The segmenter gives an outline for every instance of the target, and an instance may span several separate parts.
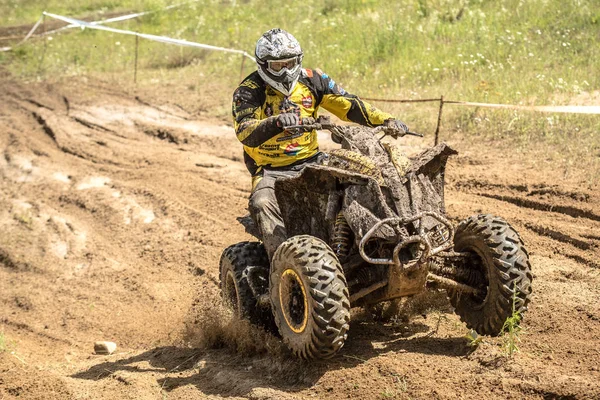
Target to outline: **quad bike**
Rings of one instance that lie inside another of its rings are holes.
[[[473,216],[454,226],[446,217],[444,201],[444,175],[447,158],[457,152],[443,143],[429,149],[412,159],[407,158],[395,145],[381,141],[376,134],[384,128],[337,126],[321,116],[314,125],[299,125],[293,129],[327,129],[342,148],[330,152],[324,163],[307,165],[297,176],[276,180],[275,189],[288,237],[277,249],[270,262],[261,242],[243,242],[231,246],[223,252],[220,262],[221,287],[224,300],[241,317],[269,329],[276,325],[283,340],[296,355],[303,358],[329,358],[339,351],[347,337],[351,307],[367,306],[420,293],[432,284],[447,291],[452,306],[468,327],[483,335],[499,335],[506,321],[515,312],[524,313],[530,300],[532,277],[528,254],[518,233],[504,219],[487,214]],[[240,218],[248,232],[261,239],[250,217]]]

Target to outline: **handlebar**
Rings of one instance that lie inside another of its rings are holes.
[[[315,123],[309,124],[305,124],[289,126],[285,128],[285,130],[296,131],[301,131],[324,130],[329,130],[344,126],[330,122],[329,117],[322,116],[317,119]],[[373,128],[373,134],[378,133],[383,131],[386,132],[386,127],[382,126],[377,127]],[[423,137],[423,134],[407,131],[401,136],[408,135],[420,137]]]

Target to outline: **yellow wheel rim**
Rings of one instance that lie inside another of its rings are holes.
[[[305,330],[308,320],[308,302],[304,285],[298,274],[293,269],[286,269],[281,276],[279,287],[279,299],[285,320],[289,328],[296,333],[301,333]]]

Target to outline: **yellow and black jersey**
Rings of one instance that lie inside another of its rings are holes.
[[[280,167],[289,166],[315,156],[318,152],[317,131],[292,134],[276,126],[276,115],[287,112],[294,112],[302,118],[309,117],[317,118],[317,111],[321,106],[341,119],[367,126],[377,126],[393,116],[378,109],[361,100],[356,96],[348,93],[326,74],[319,70],[304,69],[290,96],[286,96],[267,85],[256,71],[243,80],[234,93],[232,109],[235,130],[238,140],[243,144],[245,162],[252,175],[260,174],[264,167]]]

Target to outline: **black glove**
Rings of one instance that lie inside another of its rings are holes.
[[[385,120],[383,125],[386,129],[385,128],[386,133],[387,133],[394,137],[403,137],[409,130],[406,124],[399,120],[390,118],[390,119]]]
[[[277,127],[285,129],[286,127],[298,125],[300,124],[300,119],[298,115],[294,113],[283,113],[279,115],[278,114],[276,121]]]

